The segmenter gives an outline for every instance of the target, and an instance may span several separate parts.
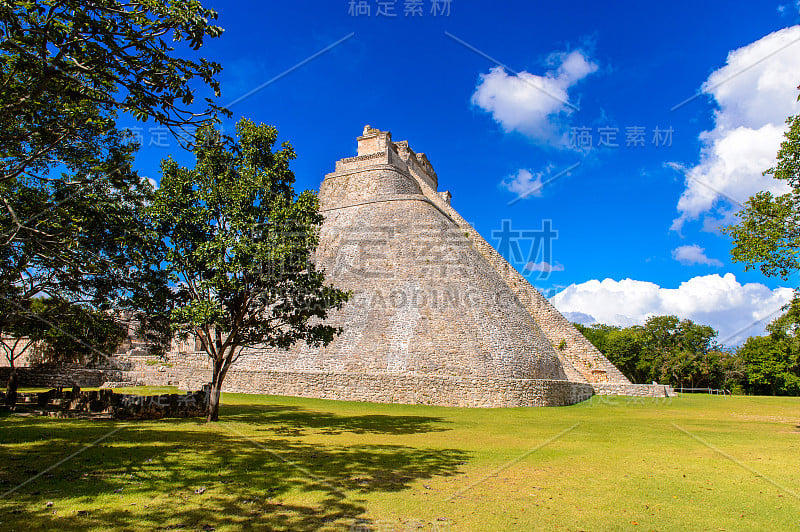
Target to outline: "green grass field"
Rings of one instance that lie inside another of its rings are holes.
[[[0,499],[0,530],[250,530],[781,530],[800,529],[800,398],[689,396],[667,400],[602,399],[563,408],[471,409],[353,403],[281,397],[226,394],[220,423],[208,425],[197,420],[106,422],[10,416],[0,417],[0,494],[38,476]]]

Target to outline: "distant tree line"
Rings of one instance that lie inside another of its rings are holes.
[[[588,326],[575,324],[578,329],[613,363],[634,383],[656,382],[681,387],[729,389],[733,392],[760,395],[800,395],[800,299],[794,299],[787,308],[785,313],[768,325],[766,335],[750,337],[740,347],[728,348],[717,342],[717,332],[712,327],[674,316],[652,316],[642,326],[621,327],[599,324]]]

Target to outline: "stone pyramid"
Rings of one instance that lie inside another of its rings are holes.
[[[319,194],[324,219],[315,260],[326,272],[328,281],[353,293],[351,300],[328,320],[344,330],[328,347],[314,348],[300,343],[289,350],[255,349],[245,351],[226,377],[225,390],[334,399],[480,407],[569,405],[596,394],[664,395],[663,387],[633,385],[451,207],[449,192],[438,192],[438,177],[424,153],[415,153],[405,141],[393,142],[390,133],[366,126],[358,141],[358,155],[337,161],[334,172],[326,175]],[[199,381],[185,383],[190,387],[206,380],[203,372],[194,372]],[[200,354],[195,367],[201,369],[207,365]]]

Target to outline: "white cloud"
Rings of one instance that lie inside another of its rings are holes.
[[[672,257],[681,263],[687,265],[692,265],[697,264],[721,267],[723,265],[722,262],[716,259],[710,258],[705,254],[705,249],[696,244],[692,244],[678,247],[672,251]]]
[[[525,265],[524,270],[528,272],[538,271],[539,272],[555,272],[564,271],[564,266],[559,263],[551,264],[545,261],[540,262],[529,262]]]
[[[529,170],[521,169],[518,172],[501,181],[500,186],[508,190],[513,193],[518,197],[528,197],[532,196],[539,197],[542,195],[542,179],[543,173],[532,174]]]
[[[767,324],[780,314],[780,308],[792,299],[793,289],[782,287],[771,289],[760,283],[740,284],[732,273],[721,276],[717,274],[695,277],[682,283],[675,289],[663,288],[654,283],[629,279],[617,281],[612,279],[594,280],[571,285],[551,298],[552,303],[565,315],[576,313],[594,318],[596,322],[621,326],[641,325],[649,317],[655,315],[676,315],[682,319],[690,319],[698,323],[710,325],[719,332],[719,340],[728,345],[738,345],[749,336],[763,333]]]
[[[568,90],[583,78],[597,71],[598,67],[581,49],[566,53],[554,53],[549,56],[548,62],[553,68],[541,76],[523,71],[517,74],[509,74],[501,67],[492,68],[487,74],[482,74],[478,85],[472,97],[473,104],[490,113],[506,132],[517,131],[541,143],[562,144],[566,143],[566,117],[572,113],[575,108],[568,103]]]
[[[773,164],[786,127],[785,119],[800,110],[797,100],[798,73],[800,66],[800,26],[793,26],[773,33],[728,54],[726,65],[712,73],[702,87],[704,93],[712,96],[718,105],[714,115],[714,128],[699,135],[702,144],[699,165],[687,169],[674,164],[670,166],[686,175],[686,187],[678,203],[679,216],[672,224],[673,230],[680,230],[683,224],[713,210],[716,202],[723,198],[734,204],[742,203],[759,190],[768,190],[776,194],[788,192],[787,184],[761,174]]]

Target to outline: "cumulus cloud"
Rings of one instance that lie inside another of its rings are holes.
[[[792,299],[793,289],[781,287],[773,289],[759,283],[740,284],[732,273],[722,276],[717,274],[695,277],[684,282],[676,289],[664,288],[654,283],[629,279],[617,281],[612,279],[594,280],[571,285],[551,298],[552,303],[564,314],[576,313],[593,318],[595,322],[626,327],[637,324],[643,324],[648,317],[656,315],[676,315],[683,319],[690,319],[698,323],[710,325],[719,332],[719,340],[728,345],[739,345],[749,336],[763,334],[766,325],[779,315],[781,307]]]
[[[482,74],[472,98],[472,103],[487,112],[491,113],[495,121],[501,125],[506,132],[516,131],[525,135],[538,142],[549,144],[566,144],[566,119],[576,108],[568,102],[568,90],[582,79],[598,70],[598,66],[582,50],[575,50],[568,53],[554,53],[549,56],[547,63],[553,67],[543,75],[532,74],[524,71],[514,74],[507,73],[503,67],[494,67],[486,74]]]
[[[524,270],[528,272],[538,271],[539,272],[555,272],[564,271],[564,266],[559,263],[551,264],[546,261],[540,262],[529,262],[525,265]]]
[[[723,265],[722,262],[716,259],[710,258],[705,254],[705,249],[696,244],[692,244],[678,247],[672,251],[672,257],[681,263],[687,265],[696,265],[696,264],[720,267]]]
[[[542,195],[542,179],[543,173],[532,174],[529,170],[521,169],[516,173],[501,181],[500,186],[510,191],[519,197],[527,197],[534,196],[538,197]]]
[[[674,169],[685,174],[686,187],[678,202],[679,217],[674,220],[672,228],[679,231],[686,221],[697,219],[714,209],[717,202],[722,199],[736,207],[760,190],[768,190],[776,194],[782,194],[788,191],[786,184],[761,174],[764,170],[774,165],[776,154],[787,128],[785,121],[787,117],[800,111],[797,101],[798,72],[800,65],[800,26],[793,26],[770,34],[748,45],[730,52],[725,66],[713,72],[702,86],[702,92],[713,97],[718,106],[714,116],[714,129],[701,133],[700,163],[691,168],[673,165]]]

